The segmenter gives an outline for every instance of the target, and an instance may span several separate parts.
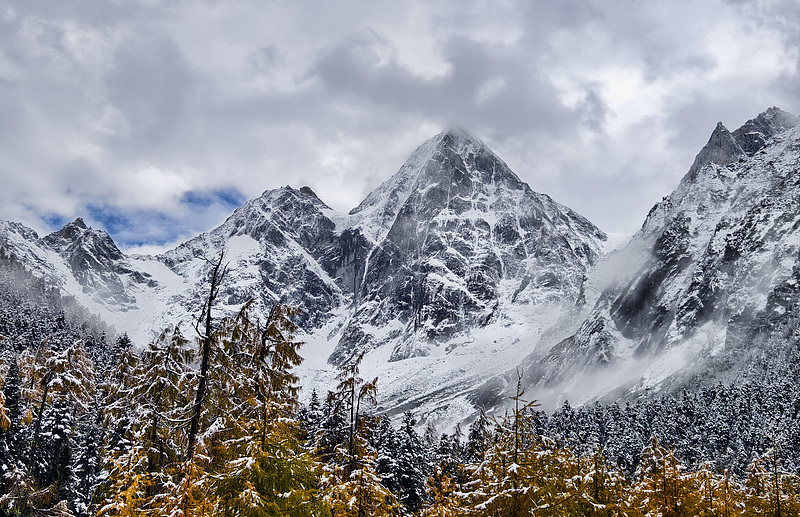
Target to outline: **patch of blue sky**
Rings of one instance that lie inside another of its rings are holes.
[[[41,218],[43,223],[45,224],[47,228],[55,231],[61,228],[72,220],[60,214],[50,213],[45,215]]]
[[[159,246],[168,245],[212,229],[246,201],[246,197],[234,189],[218,189],[220,190],[186,192],[179,201],[180,206],[175,209],[167,211],[134,209],[125,209],[106,204],[87,205],[87,224],[108,232],[117,245],[123,248],[135,248],[143,246]],[[44,223],[57,228],[70,221],[58,214],[50,214]]]
[[[192,206],[208,207],[214,204],[226,204],[232,208],[235,208],[242,205],[247,199],[242,193],[235,189],[219,189],[206,192],[186,192],[182,197],[180,203]]]

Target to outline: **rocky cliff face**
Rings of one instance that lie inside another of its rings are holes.
[[[270,191],[238,208],[222,225],[208,233],[200,235],[157,258],[190,284],[181,302],[188,311],[198,311],[207,290],[206,279],[212,263],[223,251],[228,268],[220,290],[221,309],[233,311],[254,297],[256,311],[266,315],[273,304],[279,302],[288,304],[303,310],[297,322],[308,329],[317,327],[331,317],[331,310],[343,304],[346,296],[343,282],[335,275],[341,264],[341,246],[335,223],[325,213],[333,212],[307,187],[299,190],[285,187]]]
[[[794,293],[800,248],[800,120],[774,107],[731,133],[720,123],[676,190],[652,209],[640,231],[633,238],[628,247],[610,259],[614,269],[625,271],[603,292],[590,316],[576,333],[548,351],[529,358],[530,382],[544,388],[559,385],[568,390],[574,375],[608,377],[610,393],[656,386],[677,386],[699,377],[718,380],[740,375],[749,368],[742,350],[751,344],[755,322],[771,321],[787,312],[796,299]],[[797,333],[796,327],[784,331],[785,336]]]
[[[390,342],[393,347],[391,361],[427,354],[435,343],[447,341],[460,332],[484,326],[503,317],[505,307],[512,304],[576,304],[583,275],[600,256],[600,246],[607,237],[587,220],[546,196],[534,192],[481,142],[462,131],[448,130],[422,145],[396,175],[373,192],[350,215],[356,220],[352,230],[364,236],[364,243],[353,262],[358,273],[355,283],[355,313],[346,326],[330,361],[343,364],[356,354]]]

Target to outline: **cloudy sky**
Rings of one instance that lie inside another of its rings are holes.
[[[370,191],[395,172],[418,144],[449,126],[463,127],[486,142],[530,186],[577,210],[608,232],[631,233],[640,226],[649,208],[677,184],[719,120],[732,130],[772,105],[800,114],[800,5],[797,1],[647,0],[336,1],[60,0],[0,0],[0,219],[18,221],[45,233],[81,215],[94,228],[106,229],[123,248],[163,246],[213,227],[245,200],[282,185],[309,186],[331,207],[348,212]]]

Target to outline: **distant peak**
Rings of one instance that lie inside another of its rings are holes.
[[[775,106],[773,106],[761,113],[753,119],[749,120],[745,125],[749,123],[767,122],[771,122],[779,126],[784,129],[790,128],[800,124],[800,118]]]
[[[262,192],[260,198],[267,199],[272,199],[280,197],[286,195],[287,193],[294,194],[299,192],[289,185],[285,185],[274,189],[268,189]]]
[[[722,122],[718,122],[707,143],[698,154],[683,181],[693,182],[701,168],[710,163],[714,163],[720,165],[726,165],[737,161],[741,158],[745,158],[746,154],[732,135]]]
[[[309,186],[303,186],[299,190],[287,185],[278,188],[264,191],[261,196],[261,199],[269,201],[287,200],[291,199],[296,200],[302,200],[308,202],[319,208],[329,208],[316,194]]]
[[[465,129],[457,127],[450,128],[447,128],[440,133],[441,143],[452,143],[460,148],[470,146],[486,146],[483,142]]]
[[[318,197],[314,191],[308,186],[304,186],[299,189],[299,191],[304,194],[315,197],[315,198]]]
[[[763,112],[753,119],[748,120],[745,124],[732,133],[733,137],[739,145],[748,156],[752,156],[757,152],[766,146],[767,142],[772,138],[781,133],[800,124],[800,118],[799,118],[774,106]]]
[[[82,229],[88,229],[88,228],[84,221],[81,217],[78,217],[71,223],[70,224]]]
[[[772,106],[758,116],[764,115],[770,118],[783,117],[790,117],[794,119],[798,119],[794,115],[790,113],[783,110],[776,106]]]
[[[443,130],[442,133],[444,136],[448,136],[452,138],[465,139],[474,139],[474,138],[469,131],[463,128],[459,127],[448,127]]]

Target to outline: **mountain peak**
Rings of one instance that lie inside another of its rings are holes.
[[[463,156],[470,153],[484,152],[490,154],[494,154],[483,141],[476,137],[464,128],[447,128],[434,138],[438,142],[437,149],[441,150],[448,148],[452,149],[457,154]]]
[[[365,198],[359,206],[350,211],[350,215],[369,212],[373,213],[380,212],[380,219],[392,220],[400,208],[415,191],[424,191],[431,187],[448,185],[501,184],[512,190],[528,188],[488,146],[465,130],[458,128],[447,128],[418,147],[410,156],[398,172],[382,184]]]
[[[259,199],[270,204],[276,202],[282,204],[290,199],[292,203],[298,202],[303,203],[309,202],[314,206],[320,209],[330,209],[316,194],[309,186],[303,186],[299,190],[287,185],[274,189],[264,191]],[[247,203],[249,204],[256,201],[254,200]]]
[[[739,145],[748,156],[752,156],[757,152],[764,147],[769,139],[790,128],[800,125],[800,118],[799,118],[774,106],[763,112],[753,119],[748,120],[745,124],[732,133],[733,137]]]
[[[473,136],[468,130],[458,127],[450,127],[444,129],[440,134],[443,140],[449,139],[449,140],[461,143],[470,142],[482,143],[479,139]]]
[[[73,221],[66,224],[59,230],[44,237],[47,241],[54,242],[58,240],[73,241],[75,240],[88,231],[92,231],[86,224],[82,218],[78,217]]]
[[[699,171],[702,167],[710,163],[714,163],[720,165],[726,165],[737,161],[741,158],[746,158],[746,154],[734,137],[722,122],[718,122],[710,137],[708,142],[698,154],[688,172],[681,182],[693,182],[696,178]]]

